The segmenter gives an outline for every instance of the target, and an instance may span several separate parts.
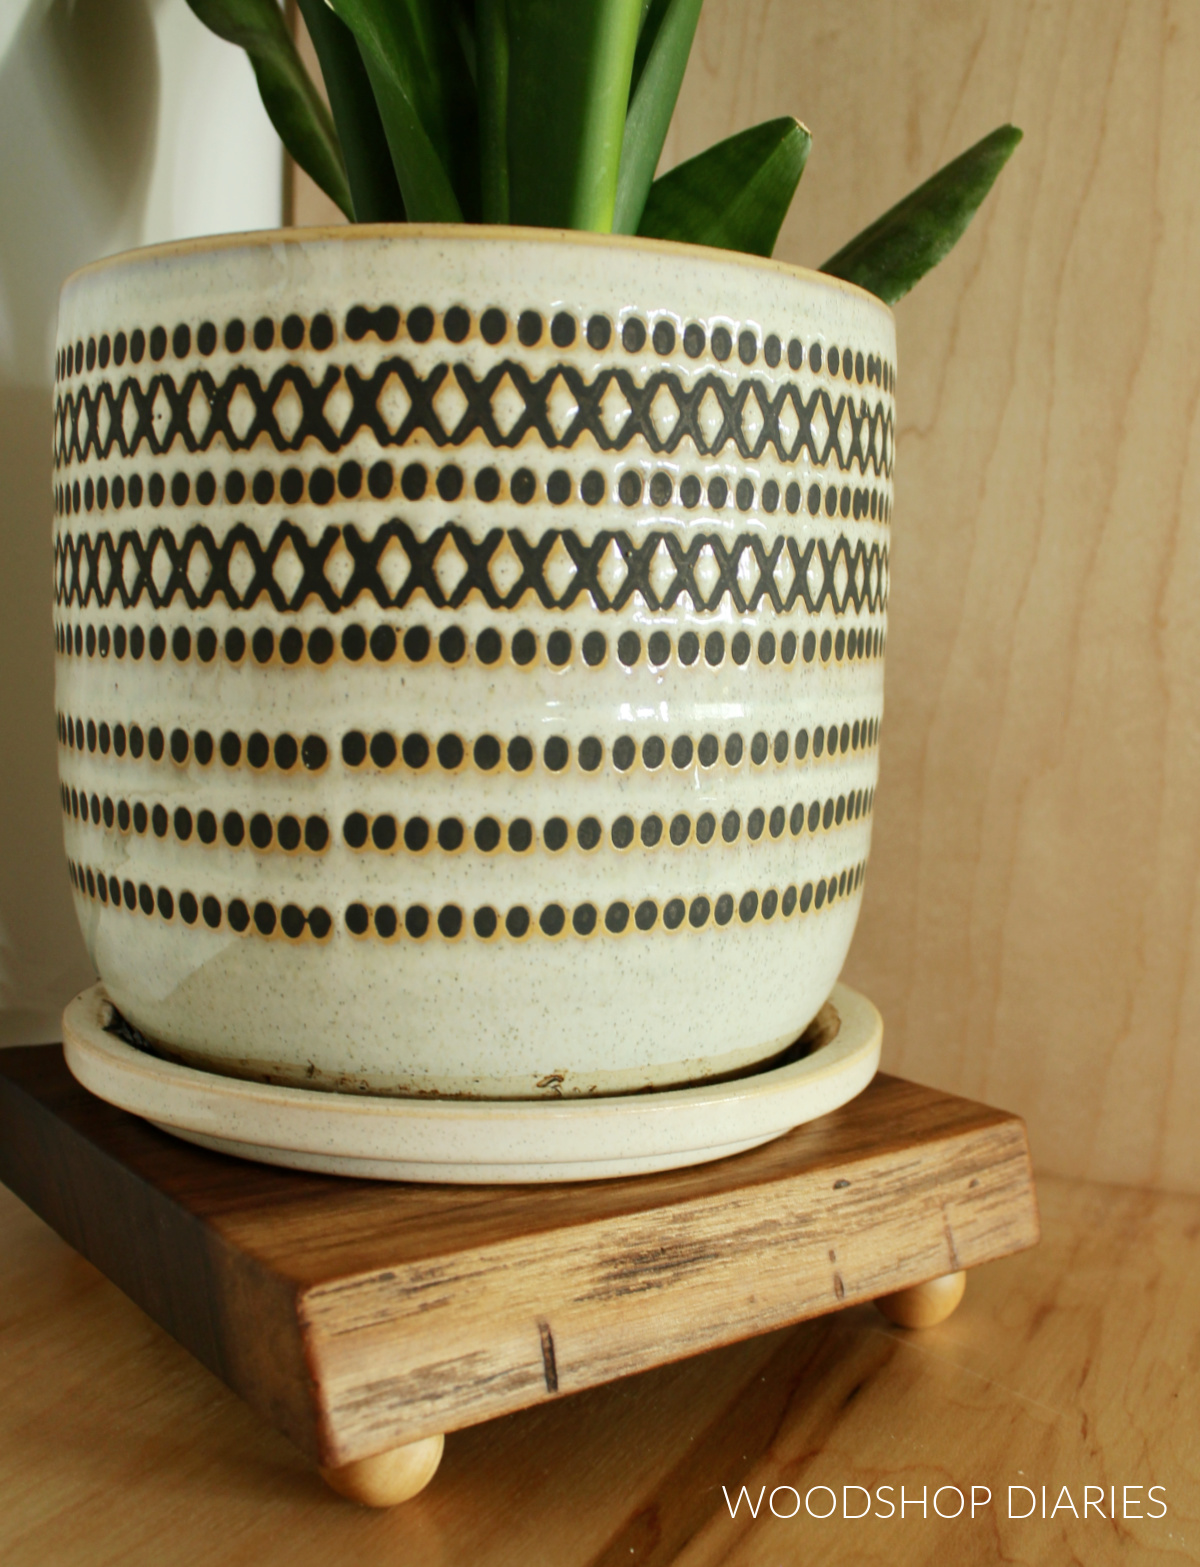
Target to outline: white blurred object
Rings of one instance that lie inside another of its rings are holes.
[[[49,8],[51,0],[0,0],[0,69],[4,65],[9,51],[27,20],[40,18]]]
[[[277,137],[262,107],[251,68],[242,51],[213,36],[193,15],[184,0],[0,0],[0,377],[9,382],[48,384],[58,289],[65,274],[92,259],[139,245],[199,235],[277,226],[281,218],[282,154]]]
[[[156,154],[145,209],[141,243],[278,226],[281,220],[283,155],[279,140],[263,109],[251,67],[244,53],[206,30],[182,0],[159,0],[155,15],[160,77]]]
[[[0,1044],[57,1039],[62,1005],[87,982],[90,971],[71,905],[56,784],[49,562],[53,343],[60,285],[65,275],[91,260],[139,245],[204,234],[277,226],[281,215],[282,155],[244,54],[206,31],[183,0],[0,0],[0,490],[0,720],[6,740],[0,747]]]

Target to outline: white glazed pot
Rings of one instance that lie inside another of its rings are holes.
[[[59,320],[55,440],[57,706],[65,837],[79,918],[96,968],[125,1018],[182,1060],[239,1076],[375,1093],[518,1097],[615,1092],[698,1080],[770,1057],[807,1026],[838,978],[859,910],[877,773],[894,444],[893,316],[862,290],[781,264],[695,248],[536,230],[365,227],[239,237],[146,250],[87,268],[66,283]]]

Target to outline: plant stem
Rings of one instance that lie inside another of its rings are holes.
[[[611,232],[625,116],[643,0],[508,0],[509,85],[507,113],[510,220],[516,223]]]

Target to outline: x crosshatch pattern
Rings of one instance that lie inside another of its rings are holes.
[[[318,380],[298,363],[283,363],[265,381],[248,365],[235,365],[219,381],[207,367],[109,380],[63,387],[56,401],[56,463],[60,469],[113,456],[248,450],[261,441],[288,452],[313,444],[337,454],[363,435],[381,449],[429,438],[438,446],[464,446],[481,437],[488,448],[572,448],[585,433],[600,451],[676,452],[685,439],[697,454],[713,456],[730,447],[742,458],[796,464],[805,455],[813,468],[890,480],[894,434],[892,402],[815,384],[805,393],[799,382],[704,372],[686,385],[676,370],[656,369],[639,380],[623,365],[605,366],[590,378],[566,359],[536,373],[509,356],[479,375],[468,363],[437,364],[423,374],[403,355],[391,354],[366,375],[353,364],[326,365]],[[795,536],[689,531],[658,527],[636,540],[628,530],[490,527],[480,540],[454,520],[419,535],[407,518],[396,515],[366,534],[354,524],[326,526],[314,540],[291,520],[277,522],[270,533],[242,521],[220,531],[193,521],[179,538],[172,527],[59,531],[56,540],[56,591],[59,603],[135,606],[144,594],[157,609],[179,595],[193,609],[222,598],[231,608],[246,608],[265,596],[279,612],[294,611],[314,596],[333,612],[369,593],[380,605],[402,607],[422,591],[435,607],[458,607],[476,592],[493,608],[510,608],[531,591],[545,607],[567,608],[585,595],[600,610],[621,609],[637,594],[652,609],[672,608],[685,593],[692,608],[713,612],[728,597],[738,609],[819,610],[828,595],[837,613],[883,607],[888,546],[877,541],[810,539],[802,552]],[[61,515],[131,504],[163,505],[167,484],[156,472],[144,487],[140,476],[56,483],[56,509]],[[812,484],[808,510],[871,518],[888,514],[891,499],[873,487]],[[779,485],[718,479],[708,487],[709,505],[779,506]],[[875,358],[845,354],[851,377],[890,384],[891,374]],[[513,501],[526,505],[537,490],[537,476],[523,468],[508,479]],[[643,477],[630,468],[621,476],[619,501],[627,508],[643,502]],[[60,362],[109,360],[103,341],[60,354]],[[584,474],[579,492],[593,506],[608,493],[602,473]],[[567,582],[556,591],[545,570],[557,543],[565,553]],[[181,510],[192,496],[191,478],[180,472],[171,478],[171,502]],[[552,505],[574,492],[574,479],[564,471],[546,482]],[[331,581],[325,568],[340,544],[351,564],[346,581]],[[274,499],[275,477],[264,471],[250,485],[260,505]],[[675,501],[674,480],[664,474],[651,478],[646,498],[654,505],[657,480],[667,481],[658,506]],[[216,482],[206,473],[195,485],[199,504],[213,504]],[[380,314],[358,306],[354,335],[363,336]],[[679,502],[697,505],[700,480],[682,481]],[[809,350],[810,365],[837,365],[836,351]],[[432,314],[419,306],[410,317],[420,318],[418,341],[432,331]],[[333,419],[327,407],[339,386],[350,404]],[[394,542],[404,557],[384,573],[379,564]],[[425,469],[416,485],[402,485],[413,504],[425,493]],[[274,567],[284,553],[294,581],[280,583]],[[174,346],[190,352],[190,329],[176,328]],[[757,357],[757,341],[738,349],[743,362]],[[290,493],[303,495],[305,477],[298,469]],[[230,576],[239,552],[244,562],[239,585]],[[166,331],[151,345],[159,358],[166,352]],[[800,505],[800,489],[790,486],[788,510]],[[456,386],[453,421],[443,393]],[[355,473],[347,488],[358,493],[362,466]],[[244,479],[231,495],[246,496]]]
[[[437,608],[459,608],[476,592],[491,609],[514,609],[530,591],[545,608],[572,608],[585,594],[599,611],[624,609],[637,593],[651,610],[674,608],[685,593],[694,609],[713,612],[728,598],[739,613],[769,607],[784,615],[800,605],[814,615],[828,602],[839,616],[849,611],[879,613],[886,601],[888,546],[845,537],[809,539],[803,549],[796,537],[740,534],[729,544],[721,533],[695,532],[686,541],[673,531],[654,529],[637,542],[626,532],[603,529],[586,541],[570,530],[551,529],[531,541],[520,528],[490,529],[478,543],[461,524],[444,524],[421,540],[408,523],[394,518],[364,537],[354,524],[326,527],[314,542],[293,522],[280,522],[268,537],[243,522],[228,528],[219,542],[207,524],[193,523],[179,540],[170,528],[157,526],[144,537],[135,531],[64,534],[55,539],[56,602],[64,606],[136,607],[144,597],[157,609],[181,599],[192,609],[205,609],[219,598],[231,608],[249,608],[265,597],[278,612],[297,611],[312,597],[334,613],[368,594],[382,607],[405,608],[420,592]],[[547,578],[547,560],[560,542],[568,558],[569,582],[557,593]],[[329,561],[340,544],[352,563],[344,587],[329,580]],[[276,566],[286,549],[295,581],[285,587],[277,578]],[[380,564],[393,543],[401,552],[386,573]],[[243,581],[240,590],[232,579],[241,550]],[[455,556],[452,586],[446,588],[447,555]]]
[[[60,391],[56,398],[56,458],[59,464],[147,452],[160,457],[179,443],[188,453],[205,452],[218,443],[230,451],[250,450],[262,437],[278,451],[300,451],[310,440],[332,455],[346,448],[361,430],[382,448],[407,446],[422,434],[439,447],[466,445],[477,434],[493,449],[518,448],[532,433],[547,450],[572,449],[586,431],[600,451],[625,451],[636,440],[654,454],[673,454],[685,439],[702,455],[718,455],[730,444],[744,460],[760,461],[768,455],[792,465],[805,453],[814,466],[891,478],[894,431],[893,413],[886,402],[815,386],[806,398],[796,381],[777,387],[751,376],[731,386],[724,375],[707,372],[688,385],[673,371],[655,370],[640,383],[627,368],[605,368],[589,381],[579,368],[564,360],[535,377],[517,360],[504,359],[479,378],[467,364],[439,364],[423,376],[402,356],[383,358],[368,377],[351,365],[327,368],[318,381],[297,364],[282,365],[264,384],[255,370],[240,365],[219,382],[206,368],[190,371],[178,381],[167,371],[156,372],[143,384],[134,375]],[[327,413],[326,405],[339,385],[350,395],[350,411],[340,420]],[[560,382],[575,411],[556,422],[549,402]],[[454,385],[454,419],[438,407],[439,394]],[[664,391],[673,405],[655,416],[655,405]],[[838,437],[845,416],[850,433],[846,450]],[[383,400],[389,394],[401,417],[390,416]],[[515,394],[510,421],[500,409]]]

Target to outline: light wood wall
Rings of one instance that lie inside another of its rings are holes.
[[[813,130],[813,155],[776,253],[812,265],[940,164],[1005,119],[1023,126],[1026,138],[980,219],[955,254],[899,306],[899,435],[882,773],[868,891],[847,977],[873,995],[885,1014],[888,1067],[1019,1110],[1027,1117],[1040,1169],[1200,1191],[1200,612],[1200,9],[1193,5],[1054,0],[851,0],[832,5],[709,0],[670,153],[680,157],[750,121],[791,111]]]
[[[889,1068],[1015,1109],[1027,1116],[1040,1169],[1200,1192],[1200,456],[1200,6],[1111,0],[708,0],[665,163],[769,115],[797,113],[814,133],[813,155],[776,254],[812,266],[926,175],[1001,121],[1015,120],[1026,136],[995,195],[958,251],[898,307],[900,414],[882,775],[867,896],[847,975],[882,1006]]]

